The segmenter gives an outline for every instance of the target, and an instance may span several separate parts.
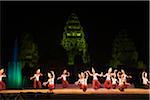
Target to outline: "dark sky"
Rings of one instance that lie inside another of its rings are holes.
[[[84,31],[88,39],[89,49],[90,54],[92,59],[92,62],[96,64],[108,64],[111,57],[112,45],[113,40],[118,33],[123,29],[127,30],[128,35],[132,38],[135,43],[137,50],[139,53],[139,59],[145,61],[143,62],[148,63],[148,28],[149,16],[148,6],[149,2],[104,2],[99,2],[2,2],[2,60],[2,64],[5,65],[11,60],[13,44],[16,36],[20,36],[23,32],[31,33],[39,47],[40,63],[64,63],[65,55],[63,49],[60,45],[60,41],[61,41],[64,30],[65,23],[69,15],[71,14],[72,10],[74,10],[79,18],[80,22],[84,29]]]

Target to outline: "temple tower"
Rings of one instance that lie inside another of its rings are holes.
[[[83,27],[82,27],[78,18],[76,14],[74,13],[72,13],[69,17],[66,23],[66,25],[64,29],[63,36],[63,40],[62,38],[61,44],[63,47],[67,52],[68,60],[68,65],[74,65],[75,60],[75,56],[77,55],[81,55],[83,63],[86,64],[90,62],[89,58],[88,49],[88,44],[87,44],[85,35],[83,31]]]

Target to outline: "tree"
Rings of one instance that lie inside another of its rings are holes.
[[[66,25],[64,29],[65,30],[63,34],[63,38],[61,42],[61,44],[66,51],[67,51],[68,59],[68,65],[74,65],[74,60],[75,56],[79,54],[80,55],[82,56],[83,63],[89,63],[89,60],[88,47],[87,43],[85,39],[85,35],[83,31],[83,27],[80,25],[80,21],[79,21],[77,16],[75,15],[77,14],[72,13],[69,17],[67,23],[66,21]]]
[[[30,67],[32,67],[37,64],[39,58],[38,53],[38,48],[36,44],[35,44],[31,35],[27,33],[24,33],[21,38],[21,42],[20,53],[19,58],[22,63],[23,61],[23,65],[28,64],[29,64]]]
[[[110,62],[113,67],[117,67],[117,65],[126,65],[133,66],[137,66],[138,55],[138,51],[137,53],[136,48],[133,41],[129,38],[126,32],[127,31],[121,31],[117,37],[115,39],[113,43],[112,56],[112,60]]]

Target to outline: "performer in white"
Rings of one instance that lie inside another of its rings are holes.
[[[102,77],[103,75],[102,71],[101,74],[96,73],[93,67],[92,68],[92,72],[91,74],[89,70],[87,71],[90,76],[93,76],[92,87],[95,89],[97,89],[101,87],[101,85],[99,81],[98,80],[97,76]]]
[[[124,91],[124,83],[122,78],[122,74],[121,71],[118,71],[117,75],[118,77],[119,83],[118,81],[119,85],[117,86],[119,86],[119,90],[122,91]]]
[[[3,77],[7,77],[6,76],[4,72],[4,69],[0,69],[0,90],[2,90],[6,89],[6,86],[2,79]]]
[[[66,78],[70,76],[70,74],[66,69],[62,72],[64,73],[59,77],[58,76],[57,80],[62,79],[62,87],[64,88],[68,87],[69,84]]]
[[[116,68],[112,74],[114,77],[115,78],[117,78],[117,70]]]
[[[79,86],[81,90],[82,88],[84,93],[85,91],[86,93],[87,87],[88,74],[86,70],[84,73],[82,71],[81,74],[78,74],[79,78],[79,80],[74,83]]]
[[[117,70],[116,68],[112,74],[111,78],[112,82],[112,87],[114,90],[117,86],[118,81],[117,78]]]
[[[128,76],[122,68],[120,73],[120,70],[117,75],[118,76],[119,84],[119,89],[120,91],[124,91],[124,89],[131,85],[131,84],[127,82],[127,78],[132,78],[132,76]]]
[[[112,68],[109,68],[108,72],[104,75],[102,76],[105,77],[106,77],[106,79],[104,83],[104,87],[108,89],[110,89],[112,86],[111,78],[112,74]]]
[[[127,82],[127,78],[132,78],[132,76],[128,76],[122,68],[121,71],[122,75],[121,75],[123,83],[124,83],[124,88],[126,88],[131,85],[131,84]]]
[[[147,72],[143,71],[142,73],[142,77],[144,88],[149,88],[150,82],[147,77]]]
[[[51,93],[55,87],[54,82],[55,76],[54,71],[50,71],[52,72],[48,73],[48,79],[49,77],[48,81],[43,83],[43,84],[45,87],[48,83],[48,87]]]
[[[42,88],[41,83],[39,79],[40,76],[44,76],[43,75],[40,71],[40,69],[37,69],[36,74],[35,73],[33,77],[30,77],[30,80],[34,79],[33,87],[36,88]]]
[[[112,87],[114,90],[117,86],[118,81],[116,77],[115,77],[113,74],[111,78],[112,80]]]

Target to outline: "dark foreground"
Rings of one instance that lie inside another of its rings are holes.
[[[17,94],[0,94],[0,100],[149,100],[149,95],[147,94],[139,94],[141,95],[137,94],[101,94],[95,95],[97,94],[93,95],[95,94],[81,94],[83,95],[76,94],[72,95],[74,94],[68,94],[70,95],[64,94],[66,95],[62,94],[64,95],[60,94],[62,95],[58,94],[60,95],[45,93],[21,93]]]

